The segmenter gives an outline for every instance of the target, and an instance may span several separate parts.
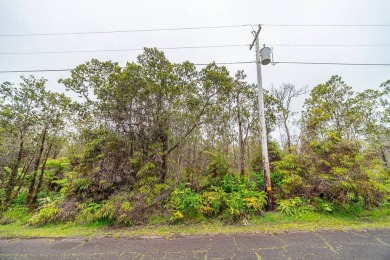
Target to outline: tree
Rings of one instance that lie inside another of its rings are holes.
[[[386,165],[387,169],[390,169],[390,112],[390,80],[382,83],[380,87],[380,91],[379,102],[380,102],[379,109],[376,110],[380,113],[378,125],[377,138],[377,144],[379,145],[381,156]]]
[[[333,132],[340,137],[352,138],[353,130],[351,125],[348,119],[348,115],[351,111],[351,107],[352,103],[350,101],[354,94],[351,87],[343,82],[340,76],[332,76],[331,79],[324,84],[320,84],[311,90],[309,98],[305,100],[305,106],[306,110],[303,114],[304,128],[305,133],[311,135],[308,137],[313,139],[317,138],[324,139],[329,131]]]
[[[29,176],[29,190],[26,201],[27,205],[33,207],[38,193],[41,189],[43,176],[46,162],[53,151],[53,145],[64,127],[65,123],[67,109],[72,101],[64,95],[50,92],[45,89],[46,79],[36,79],[31,76],[28,78],[22,76],[22,82],[18,88],[10,83],[6,82],[1,85],[1,97],[3,101],[0,105],[0,127],[8,130],[2,133],[2,139],[1,148],[4,152],[1,159],[2,163],[2,171],[5,171],[6,181],[3,181],[6,193],[5,200],[7,203],[18,194],[27,176]]]
[[[253,131],[253,127],[259,127],[255,124],[258,115],[256,110],[257,100],[257,95],[256,90],[254,85],[250,85],[245,82],[246,74],[245,76],[244,71],[238,71],[235,76],[234,88],[232,92],[233,97],[234,111],[236,119],[235,119],[238,131],[239,156],[239,168],[241,176],[244,176],[245,170],[245,149],[248,139],[249,134]]]
[[[388,106],[388,92],[389,94],[388,82],[383,83],[379,90],[368,89],[362,92],[353,92],[351,88],[344,83],[339,76],[333,76],[328,82],[319,85],[312,90],[310,96],[305,102],[306,110],[303,115],[305,140],[312,141],[324,140],[332,135],[340,139],[363,142],[372,150],[376,151],[387,165],[389,164],[388,154],[389,149],[388,139],[389,141]]]
[[[1,83],[0,90],[0,94],[3,101],[0,105],[0,123],[3,128],[7,130],[6,138],[9,139],[8,145],[16,146],[12,150],[12,147],[7,153],[2,155],[6,158],[9,158],[6,164],[10,166],[10,171],[6,174],[9,176],[5,186],[6,193],[5,202],[9,202],[12,197],[12,193],[16,185],[17,177],[21,168],[23,177],[30,166],[31,160],[27,159],[31,155],[26,149],[34,134],[34,128],[38,121],[39,101],[44,92],[44,87],[47,80],[45,79],[36,79],[33,77],[22,77],[22,82],[19,89],[9,82]]]
[[[82,111],[90,111],[89,115],[94,123],[96,129],[104,129],[108,133],[112,133],[128,144],[128,155],[135,163],[130,166],[133,178],[139,178],[147,176],[157,177],[162,183],[166,182],[169,167],[168,158],[189,136],[197,128],[206,121],[205,116],[210,113],[211,107],[216,106],[229,89],[231,81],[226,68],[210,64],[198,73],[193,64],[186,62],[179,64],[171,64],[159,50],[146,48],[144,53],[139,56],[137,63],[128,63],[124,69],[113,63],[94,60],[78,67],[72,71],[71,78],[59,80],[68,88],[84,98],[84,102],[80,104]],[[95,98],[91,98],[89,93],[93,93]],[[99,168],[103,170],[105,166],[103,165]]]
[[[277,123],[283,130],[286,136],[285,147],[289,150],[292,144],[290,129],[291,119],[298,112],[293,112],[291,107],[293,99],[298,97],[307,93],[307,87],[298,89],[293,85],[288,83],[282,85],[278,88],[272,87],[270,92],[275,101],[277,105],[276,116]],[[283,144],[283,139],[282,142]]]
[[[69,115],[71,103],[71,100],[63,94],[54,93],[49,91],[43,91],[39,101],[40,101],[39,105],[40,109],[37,114],[37,121],[36,130],[39,135],[39,142],[37,143],[38,151],[36,157],[29,189],[26,199],[26,204],[31,208],[35,208],[33,203],[37,200],[37,195],[40,191],[42,186],[44,171],[45,173],[46,163],[50,156],[54,151],[55,146],[58,142],[60,138],[59,134],[65,127],[65,122]]]

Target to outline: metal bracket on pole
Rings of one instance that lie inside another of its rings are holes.
[[[258,30],[254,36],[253,42],[252,42],[250,46],[250,51],[252,49],[255,44],[257,38],[261,30],[261,26],[260,23],[258,26]]]

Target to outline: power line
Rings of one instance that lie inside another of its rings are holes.
[[[266,45],[280,47],[278,46],[285,47],[390,47],[390,44],[274,44],[270,43]]]
[[[353,63],[331,62],[311,62],[289,61],[280,61],[278,62],[273,62],[273,64],[288,64],[309,65],[335,65],[356,66],[390,66],[390,63]],[[70,71],[74,69],[38,69],[36,70],[16,70],[0,71],[0,73],[21,73],[42,72],[57,72]],[[251,64],[256,62],[254,61],[238,61],[234,62],[216,62],[217,65],[224,65],[245,64]],[[210,64],[211,63],[196,63],[193,65],[198,66],[206,66]]]
[[[212,26],[190,27],[167,28],[142,29],[124,30],[97,31],[75,32],[52,33],[40,33],[18,34],[0,34],[0,37],[20,37],[41,36],[54,36],[77,35],[100,34],[126,33],[131,33],[148,32],[169,31],[192,30],[214,29],[231,28],[235,28],[249,26],[251,25],[247,24],[245,25],[232,25]]]
[[[389,27],[390,25],[390,24],[262,24],[262,26],[275,27]]]
[[[129,48],[127,49],[109,49],[87,50],[81,50],[59,51],[47,51],[25,52],[0,52],[0,55],[25,55],[46,54],[60,54],[83,53],[88,53],[111,52],[122,52],[139,51],[143,51],[143,48]],[[277,47],[390,47],[390,44],[274,44],[270,43],[266,45]],[[229,45],[216,45],[194,46],[167,47],[159,47],[156,49],[163,50],[169,50],[192,49],[215,48],[240,47],[247,47],[249,44],[231,44]]]
[[[67,68],[65,69],[46,69],[28,70],[16,70],[0,71],[0,73],[21,73],[40,72],[59,72],[70,71],[74,69]],[[254,63],[254,61],[238,61],[236,62],[220,62],[216,63],[217,65],[240,64]],[[206,66],[210,64],[211,63],[196,63],[195,66]]]
[[[358,66],[390,66],[390,63],[352,63],[334,62],[305,62],[295,61],[291,62],[287,61],[282,61],[280,62],[273,62],[273,64],[293,64],[312,65],[339,65]]]
[[[12,70],[4,71],[0,71],[0,73],[22,73],[39,72],[57,72],[66,71],[70,71],[73,69],[38,69],[36,70]]]
[[[112,49],[90,50],[85,50],[63,51],[48,51],[26,52],[0,52],[0,55],[19,55],[40,54],[58,54],[79,53],[86,53],[107,52],[119,52],[138,51],[142,51],[145,49],[143,48],[132,48],[128,49]],[[196,46],[192,46],[170,47],[164,47],[158,48],[156,49],[163,50],[167,50],[188,49],[192,49],[213,48],[220,48],[235,47],[239,47],[248,46],[248,44],[233,44],[229,45],[216,45]]]
[[[227,65],[242,64],[251,64],[256,62],[253,61],[239,61],[235,62],[216,62],[217,65]],[[193,65],[197,66],[206,66],[210,64],[211,63],[198,63]]]
[[[237,28],[249,26],[253,26],[253,24],[242,24],[240,25],[232,25],[210,26],[188,27],[166,28],[139,29],[123,30],[92,31],[76,32],[43,33],[37,33],[15,34],[0,34],[0,37],[20,37],[43,36],[55,36],[78,35],[101,34],[129,33],[151,32],[168,31],[193,30],[217,29],[230,28]],[[262,26],[269,27],[389,27],[390,24],[262,24]]]

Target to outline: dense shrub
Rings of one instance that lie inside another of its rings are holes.
[[[300,154],[288,154],[280,161],[274,163],[275,172],[283,176],[280,187],[275,187],[275,196],[281,201],[298,197],[312,202],[321,200],[329,202],[332,207],[345,208],[349,205],[359,205],[363,207],[377,206],[382,203],[389,192],[384,184],[389,177],[382,165],[380,161],[375,159],[369,149],[364,149],[359,142],[347,141],[335,138],[331,136],[324,141],[311,142]],[[327,211],[332,208],[322,203],[314,203],[317,208]]]
[[[78,204],[79,213],[76,218],[76,222],[86,224],[100,221],[104,221],[107,223],[123,226],[133,225],[133,221],[132,212],[133,208],[131,203],[127,197],[121,196],[115,196],[108,200],[103,201],[100,203],[93,203],[95,202],[87,203],[82,203]]]
[[[196,218],[211,217],[219,216],[221,218],[227,221],[237,221],[250,218],[254,214],[261,214],[266,203],[265,192],[259,190],[255,183],[249,181],[249,179],[240,177],[230,174],[226,174],[221,181],[221,186],[214,186],[200,193],[195,193],[189,188],[184,188],[183,185],[177,189],[172,194],[171,204],[173,208],[173,213],[172,220],[177,221]]]
[[[43,225],[49,223],[54,222],[58,220],[58,214],[60,211],[60,207],[59,209],[57,203],[50,203],[41,207],[38,212],[31,217],[28,221],[28,224],[33,225]]]
[[[278,207],[278,208],[281,212],[291,216],[299,217],[302,213],[313,210],[315,209],[303,201],[300,197],[294,197],[294,198],[282,200],[277,201]]]
[[[193,218],[200,217],[202,213],[201,209],[202,201],[202,196],[199,194],[194,192],[189,188],[185,188],[182,186],[172,192],[171,198],[171,202],[173,205],[175,210],[171,220],[175,221],[185,218],[183,217],[189,218]]]
[[[73,158],[71,163],[73,166],[71,170],[75,173],[70,178],[70,188],[68,191],[68,196],[76,196],[79,201],[83,201],[93,197],[94,202],[98,202],[109,199],[112,194],[123,188],[127,189],[133,184],[136,172],[138,168],[134,166],[134,159],[129,161],[130,155],[130,146],[125,140],[118,135],[102,130],[91,131],[86,133],[88,140],[86,141],[85,148],[82,153],[77,155]]]

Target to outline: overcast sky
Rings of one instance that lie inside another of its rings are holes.
[[[263,24],[390,24],[390,0],[328,0],[324,1],[310,0],[255,0],[251,1],[223,0],[198,0],[194,1],[174,0],[111,1],[85,0],[68,0],[64,1],[42,0],[36,1],[0,0],[0,34],[60,33],[66,32],[103,31],[228,25]],[[104,34],[96,35],[41,36],[25,37],[0,37],[0,52],[72,51],[78,50],[120,49],[151,47],[168,47],[214,45],[247,44],[252,42],[251,27],[199,30]],[[320,83],[326,82],[332,75],[337,74],[342,76],[345,82],[358,91],[370,88],[377,88],[383,82],[390,79],[390,67],[295,65],[280,64],[275,66],[263,66],[263,84],[266,89],[273,84],[277,86],[286,82],[294,84],[298,87],[309,85],[309,89]],[[390,27],[278,27],[264,26],[260,34],[261,43],[275,44],[390,44]],[[390,63],[390,46],[378,47],[290,47],[274,46],[274,61],[346,62],[357,63]],[[0,70],[19,70],[72,68],[92,58],[116,61],[123,65],[128,61],[134,61],[141,51],[126,52],[78,53],[26,55],[8,55],[0,54]],[[255,59],[254,52],[244,46],[227,48],[180,50],[166,50],[165,54],[173,63],[188,60],[195,63],[251,61]],[[59,78],[68,76],[69,72],[33,73],[37,77],[44,77],[49,79],[50,88],[63,92],[63,86],[56,84]],[[236,70],[242,69],[246,71],[249,83],[255,83],[256,77],[255,64],[227,65],[233,76]],[[0,82],[9,81],[17,83],[21,74],[0,74]]]

